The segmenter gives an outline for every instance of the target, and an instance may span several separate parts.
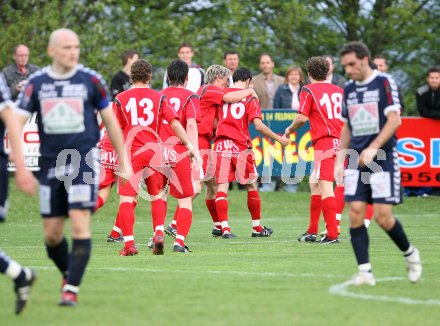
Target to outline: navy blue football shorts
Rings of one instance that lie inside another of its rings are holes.
[[[7,213],[8,209],[8,193],[9,183],[7,167],[8,161],[8,156],[3,154],[0,154],[0,220],[5,220],[6,218]],[[3,139],[0,140],[1,141],[3,141]]]
[[[42,158],[39,177],[40,187],[40,212],[43,218],[63,216],[68,216],[68,211],[72,209],[89,210],[94,213],[98,192],[100,170],[99,163],[99,151],[95,148],[89,152],[81,154],[73,150],[66,150],[60,153],[57,159]]]
[[[356,169],[348,167],[345,171],[344,181],[345,189],[345,201],[348,202],[358,201],[370,203],[375,203],[396,205],[402,203],[402,198],[400,169],[398,161],[398,153],[395,147],[391,150],[383,152],[386,155],[378,155],[369,167],[363,166]]]

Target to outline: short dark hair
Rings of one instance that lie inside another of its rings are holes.
[[[240,57],[239,54],[239,52],[234,50],[230,50],[232,51],[226,51],[224,54],[223,59],[225,60],[228,55],[238,55],[236,56]]]
[[[329,72],[329,64],[325,57],[312,57],[307,60],[306,65],[306,69],[311,78],[312,78],[317,81],[323,81],[327,79],[327,76]]]
[[[171,86],[175,86],[184,85],[188,74],[189,69],[187,63],[181,60],[177,59],[170,63],[167,68],[167,77],[169,81],[169,85]]]
[[[151,80],[152,72],[152,66],[147,60],[143,59],[137,59],[139,60],[135,61],[131,67],[131,78],[133,82],[133,83],[138,82],[146,83]]]
[[[122,52],[121,56],[120,56],[123,67],[124,66],[127,64],[128,60],[132,58],[136,55],[139,55],[137,51],[133,50],[127,50],[123,52]]]
[[[380,54],[376,55],[373,57],[373,60],[377,59],[381,59],[385,61],[386,65],[387,64],[387,60],[385,56]]]
[[[440,73],[440,67],[438,66],[433,66],[429,68],[427,72],[427,76],[429,76],[430,73]]]
[[[270,53],[264,52],[260,54],[258,62],[260,62],[262,57],[264,56],[268,56],[271,60],[273,63],[274,61],[272,55],[268,54]]]
[[[193,49],[191,44],[187,42],[184,42],[180,44],[178,48],[178,53],[182,48],[186,47],[190,48],[192,51]]]
[[[250,70],[246,68],[238,68],[234,73],[232,77],[234,83],[238,81],[241,81],[246,82],[247,80],[251,81],[252,79],[252,74]]]
[[[340,57],[350,53],[355,53],[355,54],[358,59],[362,59],[366,57],[371,61],[371,55],[370,51],[366,45],[364,43],[356,41],[346,43],[340,51],[339,53]]]

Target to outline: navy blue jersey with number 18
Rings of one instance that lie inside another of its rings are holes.
[[[345,85],[342,112],[342,116],[343,120],[348,122],[351,133],[351,141],[350,148],[360,152],[369,146],[383,128],[387,120],[387,115],[391,112],[397,112],[400,114],[401,105],[399,99],[397,85],[390,75],[384,74],[374,70],[372,75],[365,81],[359,82],[350,81]],[[384,145],[382,149],[387,151],[392,149],[396,144],[396,138],[394,134]]]
[[[31,76],[25,88],[18,97],[19,108],[29,115],[36,111],[38,115],[38,125],[41,144],[41,157],[54,158],[64,149],[74,149],[82,153],[87,152],[97,144],[100,136],[96,113],[96,110],[102,110],[109,106],[105,84],[101,76],[92,70],[81,65],[77,65],[75,69],[68,75],[59,76],[49,67],[44,68]]]

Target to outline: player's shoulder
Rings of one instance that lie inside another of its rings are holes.
[[[41,80],[44,80],[48,78],[49,76],[49,66],[45,67],[44,67],[31,74],[28,78],[28,83],[30,82],[35,83]]]
[[[103,85],[105,85],[106,84],[103,78],[99,73],[92,69],[81,64],[79,64],[77,68],[78,73],[89,77],[94,82],[98,81]]]

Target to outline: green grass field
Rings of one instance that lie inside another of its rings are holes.
[[[231,230],[240,236],[230,241],[210,237],[211,223],[202,197],[196,200],[193,226],[186,242],[194,252],[185,255],[172,253],[172,239],[167,237],[165,256],[153,256],[146,243],[152,231],[149,205],[144,201],[137,206],[135,233],[139,255],[134,257],[118,257],[121,244],[105,242],[112,225],[117,206],[116,195],[93,217],[93,252],[81,289],[78,306],[74,308],[61,308],[57,306],[61,280],[60,274],[46,255],[38,209],[38,199],[27,197],[17,192],[11,179],[10,209],[7,223],[0,225],[0,247],[16,260],[35,269],[39,276],[32,293],[32,300],[22,315],[17,317],[13,313],[14,295],[11,281],[5,277],[0,277],[0,325],[223,325],[440,325],[440,198],[409,198],[395,210],[412,242],[420,250],[424,269],[422,280],[417,285],[408,282],[402,256],[384,232],[373,222],[370,228],[370,252],[373,271],[378,281],[377,286],[348,289],[336,286],[350,278],[356,271],[356,264],[348,237],[348,225],[345,213],[342,224],[342,244],[329,246],[299,243],[296,239],[307,228],[309,195],[305,193],[291,194],[282,192],[261,194],[263,206],[263,224],[274,228],[273,237],[261,239],[250,237],[251,225],[246,203],[246,192],[233,190],[229,197]],[[169,211],[174,210],[175,200],[170,200]]]

